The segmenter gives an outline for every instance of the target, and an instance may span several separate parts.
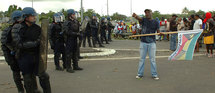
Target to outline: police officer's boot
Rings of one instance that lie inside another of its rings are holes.
[[[55,52],[54,55],[54,63],[55,61],[56,70],[60,71],[64,71],[63,70],[62,66],[61,68],[59,64],[60,57],[63,61],[63,59],[60,54],[59,52]]]
[[[99,47],[105,47],[101,44],[99,44]]]
[[[91,43],[90,45],[89,43],[89,47],[92,47]]]
[[[24,85],[23,87],[21,76],[19,71],[15,72],[14,70],[13,72],[13,78],[17,88],[18,92],[19,93],[24,93]]]
[[[83,70],[83,68],[80,68],[78,65],[78,61],[74,61],[73,64],[74,71],[75,70]]]
[[[66,64],[67,63],[63,62],[63,69],[66,69]]]
[[[101,35],[100,41],[101,39],[101,44],[105,44],[103,42],[103,37]]]
[[[70,73],[74,73],[74,71],[72,67],[71,66],[71,56],[68,54],[66,58],[66,71]]]
[[[86,38],[84,38],[83,43],[83,45],[81,46],[86,47]]]
[[[75,71],[71,68],[67,68],[66,71],[70,73],[74,73]]]
[[[60,66],[56,66],[56,70],[61,71],[63,71],[63,68]]]
[[[92,43],[94,48],[96,48],[96,41],[95,37],[92,37]]]
[[[84,59],[84,57],[79,56],[78,58],[80,59]]]
[[[108,40],[106,39],[105,38],[106,44],[109,44]]]
[[[44,72],[40,74],[39,75],[40,84],[43,90],[43,93],[51,93],[51,88],[49,79],[49,75],[45,72]]]
[[[66,53],[64,53],[63,52],[62,57],[63,65],[62,63],[63,66],[63,70],[66,69]]]
[[[93,47],[92,46],[90,39],[88,39],[88,43],[89,47]]]
[[[66,71],[70,73],[74,73],[74,71],[72,67],[71,68],[71,63],[69,66],[67,65]]]
[[[36,93],[33,91],[37,88],[33,85],[34,82],[32,78],[32,75],[30,74],[27,74],[23,75],[24,79],[24,85],[26,92],[27,93]]]

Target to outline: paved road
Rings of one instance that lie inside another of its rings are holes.
[[[101,57],[90,57],[80,61],[80,66],[84,68],[84,71],[78,71],[72,74],[68,73],[65,71],[62,72],[54,70],[54,66],[53,59],[50,59],[48,65],[48,69],[47,71],[50,75],[51,84],[53,93],[215,93],[215,63],[214,58],[208,58],[204,56],[204,52],[196,53],[193,61],[176,61],[172,62],[167,60],[167,58],[172,52],[167,51],[163,51],[157,52],[157,58],[158,72],[160,79],[159,81],[156,81],[151,78],[150,69],[150,64],[148,58],[145,67],[144,79],[140,80],[134,79],[137,72],[138,60],[139,54],[138,49],[139,45],[139,41],[125,40],[116,40],[109,45],[106,45],[106,48],[116,49],[117,53],[113,55]],[[0,62],[0,75],[1,73],[0,82],[0,93],[16,93],[16,89],[12,80],[11,73],[8,66],[4,62]],[[161,42],[157,42],[157,46],[158,50],[168,50],[168,42],[163,41]],[[133,49],[135,50],[128,50]]]

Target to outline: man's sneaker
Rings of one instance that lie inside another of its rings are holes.
[[[159,77],[153,77],[154,80],[159,80]]]
[[[213,54],[208,54],[208,58],[212,58],[213,56]]]
[[[144,77],[142,76],[136,76],[136,79],[142,79]]]

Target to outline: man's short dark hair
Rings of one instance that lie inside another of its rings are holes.
[[[152,10],[150,9],[145,9],[144,12],[148,12],[146,11],[152,12]]]
[[[197,14],[194,15],[199,18],[201,17]]]
[[[175,14],[173,14],[172,17],[179,17]]]
[[[194,18],[194,15],[193,14],[189,17]]]

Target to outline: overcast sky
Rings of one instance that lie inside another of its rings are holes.
[[[214,4],[215,2],[214,0],[132,0],[132,6],[132,11],[138,14],[143,14],[144,9],[148,8],[153,10],[153,11],[157,10],[164,14],[181,13],[182,9],[185,7],[186,7],[190,10],[194,10],[198,11],[200,9],[204,11],[210,11],[215,10]],[[50,10],[57,12],[61,10],[62,8],[67,9],[72,9],[79,10],[80,8],[80,1],[82,0],[34,0],[34,6],[35,10],[39,13],[43,12],[47,12]],[[130,2],[131,0],[109,0],[109,14],[111,15],[116,12],[129,16],[130,16],[131,12],[130,11]],[[84,9],[93,9],[98,13],[104,15],[108,14],[107,13],[107,0],[83,0],[83,3]],[[8,7],[13,4],[18,5],[18,6],[23,8],[26,7],[31,7],[32,5],[31,0],[0,0],[1,1],[0,6],[0,11],[7,11]],[[206,5],[206,2],[210,2],[208,3]]]

